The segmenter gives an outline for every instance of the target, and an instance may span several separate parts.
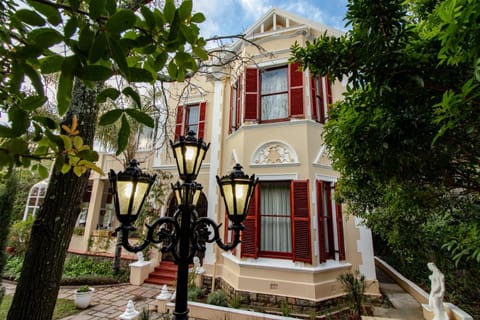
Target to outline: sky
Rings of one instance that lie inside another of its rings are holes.
[[[201,33],[205,37],[209,37],[217,35],[231,35],[243,33],[270,9],[274,6],[293,13],[326,26],[341,30],[345,30],[343,21],[346,11],[347,0],[193,0],[193,11],[205,13],[206,21],[200,24]]]

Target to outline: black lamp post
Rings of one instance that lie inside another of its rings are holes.
[[[221,225],[206,217],[199,217],[195,209],[203,187],[195,181],[208,148],[210,144],[205,144],[202,139],[196,139],[194,131],[189,131],[186,137],[181,137],[174,143],[170,142],[175,158],[180,177],[183,182],[178,182],[172,186],[177,201],[178,207],[173,217],[161,217],[150,225],[146,225],[148,230],[144,243],[134,246],[130,245],[128,238],[129,232],[135,230],[133,224],[137,217],[156,176],[142,173],[134,159],[125,171],[116,174],[112,169],[108,175],[112,186],[116,215],[121,224],[116,231],[121,233],[121,244],[127,250],[133,252],[141,251],[151,243],[162,243],[161,251],[171,253],[178,267],[175,310],[174,315],[177,320],[188,319],[187,297],[188,289],[188,269],[198,251],[202,252],[206,251],[206,243],[216,242],[218,246],[224,250],[230,250],[236,247],[240,242],[240,233],[244,228],[242,223],[246,216],[250,199],[258,180],[254,174],[250,177],[243,172],[241,166],[237,163],[231,173],[221,178],[217,176],[217,180],[225,205],[229,219],[233,224],[228,228],[234,232],[233,242],[225,245],[220,238],[219,231]]]

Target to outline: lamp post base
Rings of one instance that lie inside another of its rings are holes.
[[[174,317],[175,320],[188,320],[188,316],[189,310],[187,309],[186,311],[182,312],[178,312],[174,311],[173,313]]]

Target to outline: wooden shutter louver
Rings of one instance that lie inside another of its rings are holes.
[[[337,233],[338,250],[339,254],[339,260],[344,260],[346,259],[345,250],[344,235],[343,226],[343,220],[342,205],[338,203],[336,205],[336,213]]]
[[[234,104],[236,104],[236,98],[234,102],[234,96],[233,94],[235,90],[236,92],[236,88],[232,85],[231,87],[230,94],[230,113],[228,130],[228,134],[231,134],[232,132],[232,128],[234,125],[232,121],[233,116],[232,115],[234,111],[234,107],[233,109]]]
[[[316,78],[312,77],[310,79],[310,89],[311,95],[310,93],[311,103],[311,109],[312,119],[316,121],[318,121],[318,112],[317,93]]]
[[[291,181],[292,197],[292,209],[293,215],[292,228],[293,250],[293,260],[306,262],[312,264],[311,243],[311,238],[309,206],[309,183],[307,179],[303,181]]]
[[[202,138],[202,140],[205,136],[205,128],[206,108],[206,102],[201,102],[199,106],[199,120],[198,127],[197,138]]]
[[[245,228],[242,232],[241,237],[241,257],[247,257],[258,258],[258,209],[259,189],[259,185],[257,185],[250,201],[248,212],[243,224],[244,224]]]
[[[173,140],[177,140],[180,136],[184,135],[184,131],[183,127],[184,121],[184,106],[180,105],[177,109],[176,121],[175,134],[175,139]]]
[[[325,216],[323,215],[324,201],[324,182],[318,180],[316,181],[317,201],[317,205],[318,227],[318,233],[319,255],[320,263],[326,262],[327,256],[326,250],[325,233],[325,228],[324,228],[326,220]]]
[[[289,105],[290,117],[296,118],[300,118],[304,117],[304,101],[303,86],[304,88],[303,79],[303,73],[301,69],[299,69],[299,63],[288,64],[288,74],[289,96]]]
[[[244,111],[245,109],[244,118],[245,121],[257,121],[258,117],[259,92],[259,70],[255,68],[246,68],[245,87],[245,102]]]

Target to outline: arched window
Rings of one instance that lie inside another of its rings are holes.
[[[43,203],[48,185],[48,178],[39,182],[32,186],[29,192],[24,213],[23,220],[26,220],[29,215],[34,215],[38,212],[40,207]]]

